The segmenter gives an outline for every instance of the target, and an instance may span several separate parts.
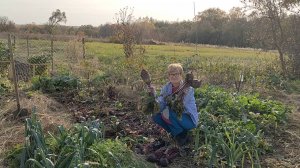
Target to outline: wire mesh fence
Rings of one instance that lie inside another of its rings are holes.
[[[11,38],[12,52],[14,56],[14,60],[16,69],[16,73],[18,77],[18,80],[23,80],[27,81],[33,76],[38,75],[49,74],[53,73],[67,64],[78,62],[79,60],[84,58],[86,53],[83,38],[76,38],[74,37],[63,41],[55,37],[49,36],[44,37],[41,39],[33,39],[30,35],[24,36],[16,36],[12,35]],[[10,76],[9,65],[11,60],[8,55],[8,34],[5,39],[3,35],[0,38],[1,47],[3,48],[3,52],[0,57],[1,67],[1,74],[8,74],[8,79]]]
[[[31,86],[31,80],[34,76],[49,75],[54,75],[55,72],[65,70],[69,72],[75,72],[74,68],[77,63],[85,57],[85,52],[84,39],[80,37],[73,37],[63,40],[58,38],[54,36],[46,35],[41,38],[36,38],[36,35],[21,35],[1,34],[0,39],[0,82],[1,86],[0,91],[5,87],[5,83],[8,84],[11,89],[16,91],[16,96],[19,100],[19,95],[18,91],[21,83],[24,87]],[[17,100],[18,108],[20,108],[20,102],[21,101]],[[80,67],[76,72],[81,71]]]

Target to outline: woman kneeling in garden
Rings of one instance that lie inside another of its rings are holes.
[[[177,64],[170,64],[167,69],[169,82],[162,87],[160,95],[155,99],[159,104],[160,108],[160,112],[156,114],[152,117],[155,123],[156,123],[163,128],[174,137],[177,143],[181,146],[186,144],[188,139],[187,132],[192,129],[196,127],[198,123],[198,114],[195,102],[194,92],[194,88],[190,86],[185,88],[181,91],[177,91],[183,88],[181,88],[184,83],[183,78],[183,69],[181,65],[176,63]],[[154,86],[153,88],[152,86],[148,88],[151,92],[155,92]]]

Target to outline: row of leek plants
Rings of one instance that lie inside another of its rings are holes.
[[[83,124],[72,127],[72,130],[67,130],[62,126],[58,126],[58,135],[54,135],[50,133],[51,138],[50,138],[52,142],[49,144],[46,139],[42,129],[41,124],[36,115],[35,108],[33,110],[31,118],[26,118],[25,131],[25,142],[22,154],[21,159],[20,167],[36,167],[43,168],[41,167],[52,168],[81,167],[86,167],[90,165],[96,165],[101,167],[105,167],[101,163],[89,162],[87,159],[88,153],[98,153],[89,147],[96,143],[94,142],[103,140],[104,136],[104,127],[102,123],[97,120],[91,120]]]

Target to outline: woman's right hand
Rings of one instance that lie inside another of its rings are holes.
[[[151,93],[154,97],[156,90],[155,92],[155,87],[151,85],[149,87],[148,85],[148,89],[147,87],[149,93]]]

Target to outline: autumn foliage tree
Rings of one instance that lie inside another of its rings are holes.
[[[152,38],[154,33],[155,27],[155,26],[152,18],[144,17],[146,18],[141,18],[137,19],[134,23],[134,29],[135,27],[134,33],[135,33],[134,35],[136,39],[137,44],[139,44],[143,43],[143,40],[146,39],[151,39],[151,36]]]
[[[228,19],[226,12],[218,8],[211,8],[199,13],[196,17],[196,18],[200,23],[201,27],[204,31],[199,35],[207,36],[208,43],[215,44],[217,44],[221,42],[222,36],[222,30],[225,24],[227,23]]]

